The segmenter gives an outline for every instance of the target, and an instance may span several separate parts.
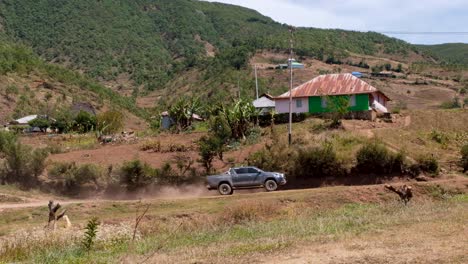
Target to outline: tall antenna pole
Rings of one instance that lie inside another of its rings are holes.
[[[255,63],[255,74],[256,90],[256,99],[260,98],[259,97],[258,84],[257,70],[257,66]]]
[[[293,57],[293,35],[294,29],[291,25],[289,28],[290,36],[290,52],[288,64],[290,71],[290,79],[289,100],[289,116],[288,137],[288,142],[290,146],[292,143],[292,99],[293,79],[293,63],[292,65]]]

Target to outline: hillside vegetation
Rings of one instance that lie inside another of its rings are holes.
[[[288,27],[247,8],[224,4],[185,0],[140,0],[98,1],[90,0],[76,1],[26,0],[22,1],[6,0],[0,2],[0,27],[9,38],[30,46],[47,61],[61,64],[82,71],[102,81],[115,81],[116,88],[121,89],[130,88],[138,92],[137,88],[145,87],[148,91],[161,88],[177,74],[187,69],[195,67],[202,69],[211,68],[210,74],[228,68],[238,69],[246,66],[248,59],[256,49],[269,49],[284,52],[288,47]],[[297,55],[323,59],[328,56],[345,57],[350,52],[362,54],[395,54],[406,55],[415,51],[415,47],[403,41],[372,32],[366,33],[337,30],[326,30],[310,28],[298,28],[295,34]]]
[[[430,52],[444,61],[452,63],[456,63],[468,65],[468,44],[462,43],[446,43],[448,44],[432,45],[419,45],[418,47],[422,49],[422,50],[426,50]]]
[[[0,92],[1,96],[0,101],[0,110],[1,108],[0,120],[3,122],[26,115],[33,114],[44,114],[50,111],[62,111],[64,106],[69,106],[74,102],[89,102],[98,108],[105,107],[112,107],[124,109],[141,117],[147,116],[144,111],[136,107],[134,101],[130,98],[124,97],[101,85],[89,78],[83,75],[54,64],[46,63],[40,58],[29,48],[4,41],[0,41]]]

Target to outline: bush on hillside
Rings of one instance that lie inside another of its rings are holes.
[[[156,170],[152,168],[149,164],[141,162],[140,160],[129,161],[124,163],[120,170],[120,182],[125,185],[129,191],[133,191],[138,189],[152,184],[156,182],[157,172]]]
[[[324,146],[307,148],[299,150],[294,162],[294,174],[296,178],[318,178],[334,176],[337,177],[345,175],[345,169],[339,159],[338,161],[336,152],[330,144],[324,144]]]
[[[124,117],[122,113],[118,111],[107,111],[103,113],[102,113],[97,116],[97,128],[100,133],[104,135],[114,134],[120,132],[122,129],[124,125]]]
[[[17,183],[26,188],[30,188],[39,184],[39,177],[42,173],[45,167],[45,162],[49,153],[43,149],[34,149],[28,145],[24,145],[14,139],[7,139],[12,141],[6,143],[4,146],[1,146],[4,157],[3,168],[0,177],[3,184],[8,183]]]
[[[436,158],[432,155],[422,155],[417,158],[417,164],[419,168],[422,172],[424,172],[432,174],[438,174],[439,170],[439,164]]]
[[[8,131],[0,131],[0,153],[4,153],[5,150],[8,145],[16,142],[17,138],[16,134],[13,133]]]
[[[70,193],[75,193],[79,191],[81,187],[87,184],[94,184],[94,187],[97,188],[102,187],[101,181],[103,178],[104,172],[102,168],[95,164],[86,164],[78,165],[73,162],[57,162],[52,165],[48,172],[49,177],[61,181],[64,187],[64,191]]]
[[[463,169],[463,173],[464,172],[468,171],[468,143],[461,148],[461,165]]]
[[[451,101],[447,101],[442,103],[441,106],[441,108],[446,109],[450,109],[461,108],[461,105],[459,97],[455,96]]]
[[[374,173],[383,174],[400,173],[402,172],[405,164],[405,156],[402,152],[397,153],[393,153],[388,150],[382,143],[374,142],[363,146],[358,152],[356,156],[357,162],[356,168],[358,172],[365,173]]]
[[[199,153],[200,159],[197,161],[205,168],[206,172],[206,173],[210,173],[212,169],[212,163],[214,159],[217,155],[219,156],[224,146],[223,142],[218,137],[214,136],[204,136],[198,141],[199,149]],[[222,158],[222,153],[221,156]]]
[[[74,131],[77,131],[81,133],[86,133],[95,129],[97,125],[97,121],[95,116],[85,111],[80,111],[76,116],[74,119],[73,128]]]
[[[433,129],[430,135],[431,139],[440,144],[447,144],[449,140],[449,137],[444,133],[440,131]]]
[[[52,122],[47,118],[43,117],[39,117],[35,119],[28,122],[28,125],[32,127],[36,127],[40,129],[42,133],[43,132],[46,132],[48,127],[50,127]]]

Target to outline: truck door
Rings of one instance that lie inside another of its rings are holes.
[[[232,176],[233,185],[236,187],[241,187],[249,185],[251,178],[248,172],[248,169],[246,168],[236,168],[238,169],[234,169],[235,173],[236,174]]]
[[[260,178],[261,174],[260,171],[255,168],[250,167],[249,169],[248,167],[249,181],[249,185],[250,185],[254,186],[264,184],[262,183]]]

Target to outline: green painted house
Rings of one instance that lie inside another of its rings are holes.
[[[380,91],[366,82],[350,74],[329,74],[319,76],[297,87],[292,90],[292,112],[297,113],[307,113],[318,114],[333,111],[331,105],[335,105],[332,100],[343,102],[348,104],[348,110],[354,113],[387,112],[387,103],[390,99]],[[289,103],[290,93],[287,92],[275,98],[275,109],[277,113],[289,113]]]

